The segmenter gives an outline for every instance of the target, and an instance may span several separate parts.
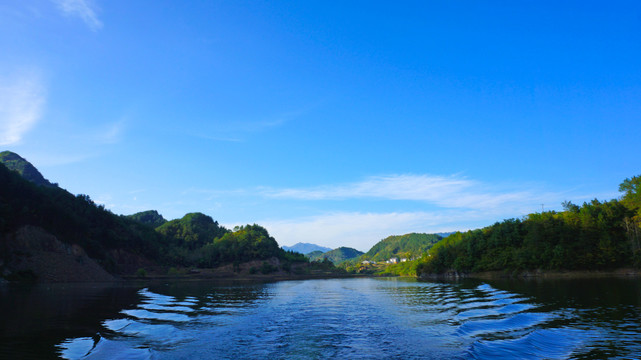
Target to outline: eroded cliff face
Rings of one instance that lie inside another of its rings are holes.
[[[4,236],[0,241],[0,275],[6,279],[15,280],[31,280],[41,282],[97,282],[112,281],[117,280],[86,254],[80,246],[61,242],[56,237],[37,227],[31,226],[25,226],[12,233]]]

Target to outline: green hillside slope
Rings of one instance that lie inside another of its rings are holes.
[[[394,236],[390,236],[382,240],[376,244],[366,253],[361,258],[376,261],[384,261],[393,257],[406,258],[408,259],[417,258],[427,251],[436,243],[443,238],[435,234],[411,233],[406,235]]]
[[[0,163],[4,164],[8,169],[17,172],[25,179],[38,185],[50,187],[54,187],[55,185],[51,183],[29,162],[17,154],[9,151],[0,152]]]
[[[155,210],[150,210],[146,211],[140,212],[134,214],[125,216],[125,217],[139,222],[154,228],[156,228],[166,223],[168,221],[164,217]]]
[[[61,188],[39,186],[22,178],[18,173],[10,170],[5,165],[0,165],[0,229],[0,242],[10,242],[11,234],[26,226],[35,226],[54,236],[60,241],[67,244],[75,244],[81,246],[88,255],[109,271],[113,273],[122,273],[127,271],[125,260],[121,255],[128,254],[126,261],[133,265],[142,258],[153,259],[160,259],[167,244],[165,237],[150,228],[139,223],[113,214],[101,206],[96,205],[87,195],[74,195]],[[8,260],[14,255],[3,251],[2,255]]]
[[[327,259],[331,261],[335,264],[338,264],[344,261],[354,259],[364,254],[364,253],[355,249],[347,247],[339,247],[339,248],[323,253],[318,254],[318,253],[310,257],[311,260],[320,260]]]
[[[119,216],[94,203],[88,195],[74,195],[61,188],[40,186],[22,177],[19,172],[10,170],[0,163],[0,254],[0,277],[13,280],[27,279],[32,280],[44,279],[50,270],[56,274],[55,282],[79,278],[71,273],[90,269],[90,267],[77,267],[75,263],[95,261],[96,266],[91,267],[95,276],[85,276],[84,280],[106,278],[104,273],[99,274],[100,267],[112,274],[131,275],[146,267],[160,268],[172,266],[204,266],[213,267],[225,264],[277,258],[284,267],[296,262],[308,262],[304,256],[280,249],[275,239],[268,234],[267,230],[258,225],[241,226],[233,232],[221,226],[209,216],[199,213],[190,213],[179,219],[164,223],[156,229],[146,224],[164,220],[156,211],[137,216]]]
[[[177,244],[182,243],[191,250],[199,248],[230,232],[231,231],[221,226],[209,216],[201,213],[189,213],[182,218],[169,221],[156,228],[158,232],[175,240]]]

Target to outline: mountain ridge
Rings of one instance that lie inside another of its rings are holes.
[[[292,246],[282,246],[283,250],[297,252],[305,255],[310,253],[314,251],[321,251],[324,253],[332,250],[333,249],[314,244],[300,242]]]
[[[303,255],[283,251],[266,229],[256,224],[238,227],[232,232],[220,226],[209,216],[199,213],[189,213],[182,218],[167,222],[155,211],[144,213],[138,219],[116,214],[93,202],[88,195],[74,195],[59,186],[42,186],[28,179],[23,174],[39,173],[36,168],[30,169],[26,160],[11,152],[4,152],[4,160],[19,170],[11,170],[0,161],[0,254],[0,281],[104,281],[115,276],[146,276],[148,271],[155,276],[165,276],[170,269],[201,267],[211,269],[234,264],[232,276],[243,273],[255,274],[258,270],[263,274],[312,271],[313,267],[305,266],[308,261]],[[250,262],[258,262],[258,268],[240,266]],[[164,222],[157,228],[152,227],[154,221]]]
[[[57,185],[52,183],[43,176],[38,169],[25,159],[16,153],[9,151],[0,152],[0,163],[2,163],[10,170],[17,172],[25,179],[40,186],[51,187],[57,187]]]
[[[148,210],[129,215],[126,215],[125,217],[141,223],[152,227],[157,228],[162,225],[168,222],[157,210]]]

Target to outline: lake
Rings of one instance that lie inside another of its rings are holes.
[[[625,278],[602,279],[485,281],[468,279],[448,282],[427,282],[398,278],[360,278],[277,282],[264,284],[203,282],[120,284],[45,284],[29,286],[0,285],[0,358],[127,359],[312,359],[338,358],[371,359],[474,359],[478,358],[563,359],[641,358],[641,280]]]

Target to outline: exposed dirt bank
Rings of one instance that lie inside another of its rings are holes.
[[[54,236],[37,227],[26,226],[9,235],[5,236],[0,243],[3,255],[0,261],[0,271],[2,276],[11,279],[22,281],[57,282],[100,282],[115,281],[116,278],[104,270],[101,266],[88,256],[80,246],[62,243]]]

